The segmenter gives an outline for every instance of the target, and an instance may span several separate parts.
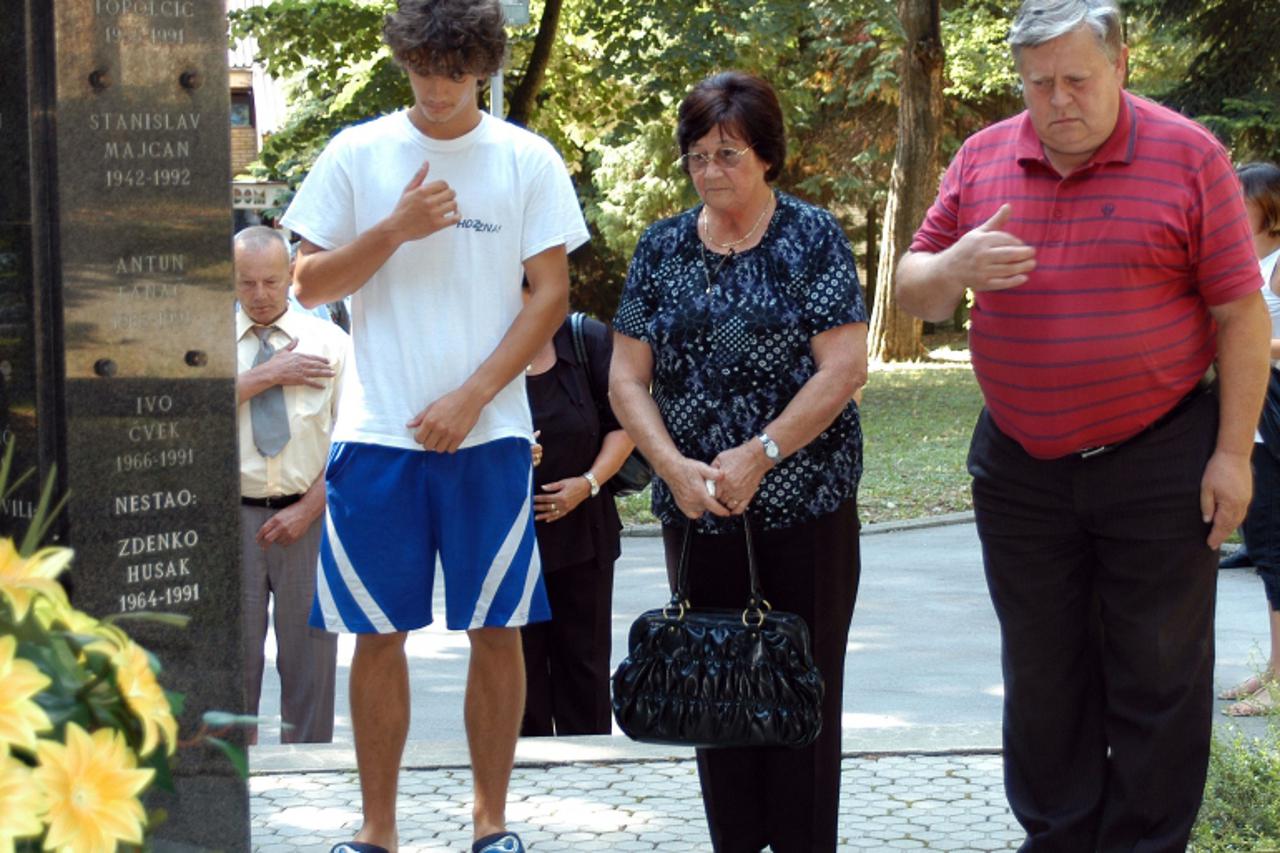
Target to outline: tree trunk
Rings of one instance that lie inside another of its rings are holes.
[[[546,0],[533,47],[523,77],[509,101],[508,122],[526,127],[531,116],[536,96],[541,86],[555,41],[562,4],[562,0]]]
[[[886,362],[916,359],[921,353],[921,323],[898,308],[893,288],[894,270],[936,194],[940,162],[943,57],[939,0],[898,0],[898,13],[906,36],[900,68],[900,100],[897,123],[898,141],[884,218],[875,286],[875,297],[870,326],[869,353],[871,360]]]

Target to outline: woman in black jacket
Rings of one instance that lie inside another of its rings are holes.
[[[577,357],[570,316],[527,368],[526,380],[534,427],[538,432],[543,455],[534,470],[535,529],[553,620],[522,628],[527,692],[521,736],[608,734],[611,730],[610,692],[611,611],[614,564],[620,552],[620,519],[607,483],[626,460],[634,445],[613,416],[608,399],[608,376],[613,344],[607,326],[597,321],[581,317],[586,365]]]

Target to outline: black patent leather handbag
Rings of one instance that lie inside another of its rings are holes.
[[[819,736],[824,683],[812,659],[808,627],[798,614],[773,611],[762,594],[750,529],[744,516],[751,596],[742,609],[703,609],[690,604],[688,593],[688,561],[692,539],[691,526],[686,526],[674,595],[666,606],[643,613],[631,626],[627,655],[612,677],[614,715],[622,731],[636,741],[704,747],[807,746]]]

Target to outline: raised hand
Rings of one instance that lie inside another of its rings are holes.
[[[266,363],[270,373],[272,384],[284,386],[291,385],[304,385],[315,388],[325,388],[324,380],[332,378],[335,374],[333,368],[327,359],[317,355],[294,352],[299,340],[293,337],[287,345],[278,349]]]
[[[992,291],[1013,288],[1025,283],[1035,266],[1035,249],[1002,229],[1011,217],[1012,207],[1004,203],[992,217],[960,238],[948,251],[951,256],[946,266],[964,287],[976,291]]]
[[[425,238],[438,231],[457,224],[459,216],[455,193],[445,181],[425,182],[431,165],[427,161],[415,174],[406,186],[388,220],[404,242]]]

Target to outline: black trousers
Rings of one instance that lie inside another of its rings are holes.
[[[614,563],[594,560],[557,569],[543,575],[552,613],[552,621],[528,625],[521,629],[526,673],[526,702],[520,736],[610,734],[612,725],[610,690],[611,622]]]
[[[712,845],[717,853],[757,853],[769,845],[775,853],[829,853],[836,850],[841,762],[842,693],[845,655],[860,573],[859,526],[855,499],[819,519],[782,530],[752,531],[764,595],[774,609],[799,613],[809,625],[815,662],[825,681],[822,733],[814,744],[804,749],[768,748],[697,749],[699,775]],[[741,532],[715,535],[695,534],[690,553],[690,599],[695,606],[736,607],[746,603],[749,589],[744,536]],[[663,531],[669,577],[673,585],[684,532],[683,526],[665,526]]]
[[[1107,851],[1146,853],[1184,851],[1202,798],[1211,732],[1216,555],[1206,544],[1208,529],[1199,510],[1199,483],[1217,438],[1217,394],[1205,393],[1167,422],[1100,456],[1037,460],[997,429],[985,410],[978,420],[969,455],[975,510],[990,593],[1001,628],[1004,687],[1004,755],[1006,792],[1013,812],[1027,832],[1024,853]]]

